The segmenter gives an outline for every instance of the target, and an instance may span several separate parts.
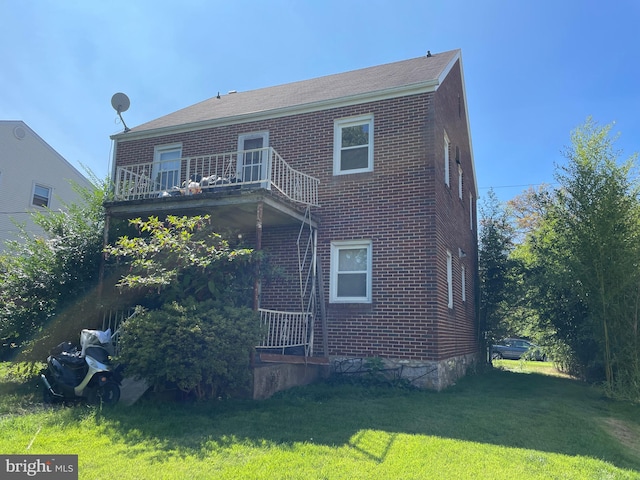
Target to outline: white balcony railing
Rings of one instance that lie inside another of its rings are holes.
[[[310,357],[313,353],[312,349],[313,343],[313,321],[312,314],[308,312],[287,312],[263,309],[259,309],[261,321],[264,331],[262,342],[257,346],[262,348],[279,349],[284,353],[286,348],[293,347],[304,347],[305,355]]]
[[[115,201],[122,201],[184,195],[192,195],[219,189],[229,189],[252,185],[268,189],[274,188],[289,199],[303,204],[317,206],[319,180],[294,169],[272,148],[259,149],[184,158],[175,160],[142,163],[117,167],[115,178]]]

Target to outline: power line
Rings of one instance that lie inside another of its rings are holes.
[[[493,186],[483,187],[478,187],[479,190],[488,189],[494,189],[511,188],[534,187],[546,185],[553,186],[559,184],[556,182],[552,182],[550,183],[545,182],[541,183],[533,183],[527,184],[509,185]]]

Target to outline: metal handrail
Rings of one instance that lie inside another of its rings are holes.
[[[268,189],[272,187],[290,200],[307,205],[317,206],[319,180],[293,168],[271,147],[266,148],[183,158],[178,160],[172,160],[117,166],[115,178],[115,201],[122,201],[178,195],[189,195],[210,191],[252,185]]]
[[[260,314],[261,322],[265,332],[261,342],[257,347],[260,348],[279,348],[283,351],[289,347],[305,347],[305,353],[309,344],[309,327],[311,324],[312,313],[308,312],[292,312],[271,310],[259,308],[258,310]]]

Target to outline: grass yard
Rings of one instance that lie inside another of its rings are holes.
[[[600,390],[570,379],[531,372],[546,365],[503,361],[498,369],[464,379],[457,385],[441,393],[337,384],[324,384],[290,390],[265,401],[219,401],[197,404],[166,404],[146,397],[131,408],[120,407],[107,411],[85,406],[49,408],[41,407],[35,380],[25,380],[5,364],[0,367],[0,454],[24,453],[79,454],[79,479],[426,479],[514,479],[640,479],[640,406],[604,399]]]
[[[571,378],[570,376],[557,370],[552,362],[531,361],[519,360],[518,361],[512,360],[493,360],[493,366],[499,369],[519,373],[538,373],[546,375],[567,378]]]

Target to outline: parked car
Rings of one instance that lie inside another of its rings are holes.
[[[517,360],[524,356],[526,358],[541,361],[546,361],[546,356],[537,345],[525,339],[513,338],[506,338],[491,346],[491,359],[506,359]]]

